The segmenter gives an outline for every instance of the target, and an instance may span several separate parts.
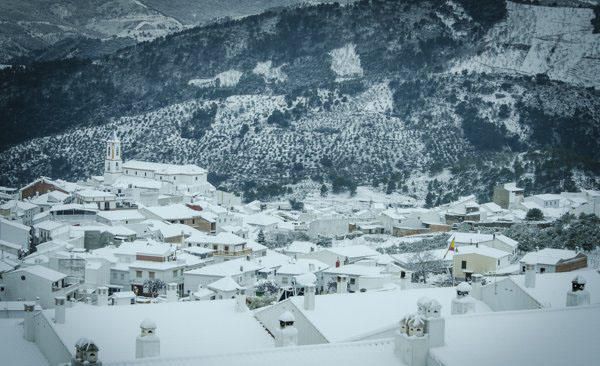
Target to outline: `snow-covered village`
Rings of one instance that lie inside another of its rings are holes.
[[[358,187],[355,195],[317,192],[297,208],[288,201],[243,203],[237,195],[221,191],[207,182],[207,170],[196,165],[179,165],[123,159],[127,154],[115,132],[105,141],[104,173],[78,182],[41,177],[19,188],[1,187],[0,224],[0,325],[2,354],[5,365],[238,365],[313,364],[442,365],[592,365],[600,359],[597,340],[600,335],[600,257],[599,236],[600,192],[591,190],[573,193],[526,195],[512,181],[496,186],[492,202],[478,202],[473,195],[430,209],[418,207],[414,199]],[[545,236],[556,227],[562,231],[573,230],[558,243]]]
[[[0,366],[600,366],[600,0],[0,0]]]

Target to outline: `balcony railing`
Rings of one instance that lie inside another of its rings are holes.
[[[212,256],[240,256],[251,255],[252,253],[252,249],[243,249],[245,250],[233,251],[222,251],[224,250],[219,251],[215,251]]]

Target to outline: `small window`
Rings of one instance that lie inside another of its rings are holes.
[[[154,279],[155,277],[155,272],[149,272],[149,277],[150,279]]]
[[[540,273],[544,273],[546,269],[542,267],[540,269]]]
[[[20,280],[24,280],[22,281],[26,280],[26,276],[22,275],[20,278],[22,279]]]
[[[467,267],[467,261],[463,261],[465,260],[461,261],[461,269],[466,269]]]
[[[355,278],[351,278],[350,280],[350,284],[353,285],[356,283],[356,279]]]
[[[500,259],[498,259],[497,264],[500,265]]]
[[[120,274],[120,279],[123,280],[124,280],[125,277],[123,273]]]
[[[178,271],[176,270],[173,271],[173,276],[174,278],[177,277]]]
[[[141,278],[142,276],[142,271],[136,271],[136,278]]]

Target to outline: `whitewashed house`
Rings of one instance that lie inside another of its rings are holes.
[[[71,298],[79,287],[78,283],[67,283],[67,275],[40,265],[33,265],[35,266],[23,267],[7,273],[3,274],[3,278],[5,289],[2,296],[2,301],[9,301],[22,300],[33,301],[39,298],[40,305],[44,308],[54,308],[54,298],[60,296]]]

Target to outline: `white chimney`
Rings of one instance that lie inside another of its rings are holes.
[[[471,294],[475,299],[480,300],[482,299],[483,277],[481,274],[473,274],[472,276],[472,280],[471,287],[472,285],[472,290]]]
[[[571,290],[567,293],[566,306],[575,306],[590,305],[590,294],[585,288],[586,281],[584,277],[578,274],[572,281],[572,286]]]
[[[315,309],[315,296],[316,288],[314,284],[308,284],[305,286],[304,297],[304,309],[310,311]]]
[[[104,286],[100,286],[102,287],[98,287],[96,291],[97,295],[97,306],[107,306],[108,304],[108,288]]]
[[[167,286],[166,294],[167,302],[177,302],[178,300],[178,284],[176,283],[168,283]]]
[[[141,358],[156,357],[160,356],[160,340],[156,333],[157,328],[155,323],[149,319],[145,319],[140,325],[141,331],[140,335],[137,336],[136,341],[136,358]]]
[[[34,342],[35,340],[35,331],[36,327],[35,322],[35,317],[37,313],[36,307],[34,303],[24,303],[24,332],[23,336],[27,341]]]
[[[445,320],[441,316],[441,305],[435,300],[431,300],[425,297],[419,299],[417,303],[418,307],[418,312],[414,314],[407,314],[400,322],[400,328],[395,335],[395,353],[401,359],[402,363],[408,366],[427,366],[427,357],[430,348],[443,346],[445,343]]]
[[[58,296],[60,297],[55,297],[55,313],[54,322],[57,324],[63,324],[65,323],[66,315],[66,298],[63,296]]]
[[[235,299],[235,311],[238,312],[244,312],[248,311],[248,308],[246,304],[246,295],[241,293],[237,293]]]
[[[80,338],[75,345],[75,355],[70,364],[71,366],[75,366],[94,365],[101,366],[102,364],[99,360],[98,354],[99,352],[99,347],[91,340],[84,338]]]
[[[295,321],[295,318],[291,312],[286,311],[280,315],[279,320],[280,325],[279,329],[275,333],[275,345],[278,347],[294,346],[298,344],[298,331],[294,325]]]
[[[525,287],[528,288],[535,288],[536,282],[536,275],[535,266],[531,264],[526,264],[525,277]]]
[[[462,282],[456,287],[457,295],[451,302],[451,313],[452,315],[472,313],[475,312],[475,302],[474,298],[470,294],[473,288],[466,282]]]
[[[338,275],[337,278],[337,293],[340,294],[347,293],[348,279],[349,278],[345,275]]]

